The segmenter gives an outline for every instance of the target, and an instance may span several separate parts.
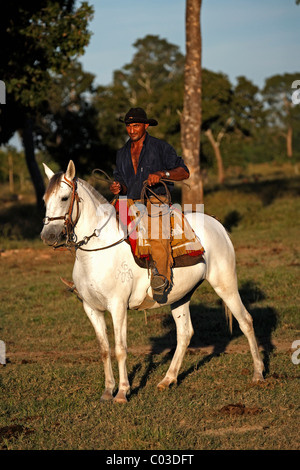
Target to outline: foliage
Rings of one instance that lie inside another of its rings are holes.
[[[206,69],[202,69],[202,128],[204,131],[209,128],[221,130],[221,129],[226,123],[231,114],[231,106],[233,95],[232,85],[227,76],[221,73],[216,73]]]
[[[256,136],[257,130],[262,128],[265,124],[265,112],[263,108],[263,103],[259,97],[259,88],[246,78],[241,76],[237,78],[237,83],[234,89],[232,103],[233,115],[237,128],[246,136]]]
[[[165,40],[153,35],[148,35],[144,38],[138,40],[133,44],[136,50],[131,63],[124,65],[121,69],[114,72],[112,84],[107,87],[99,87],[93,101],[98,111],[98,128],[101,141],[116,149],[123,145],[126,137],[124,127],[119,121],[119,117],[124,116],[130,107],[143,107],[149,116],[154,116],[159,122],[159,127],[151,129],[152,135],[163,138],[174,144],[178,142],[178,137],[180,132],[178,111],[182,110],[182,84],[184,57],[180,52],[178,46],[169,43]]]
[[[37,114],[43,109],[49,88],[54,76],[67,74],[69,66],[84,50],[89,41],[90,33],[87,29],[88,22],[92,14],[92,8],[85,2],[76,9],[74,0],[58,0],[54,2],[47,0],[36,0],[25,3],[19,0],[13,0],[1,11],[0,26],[0,40],[2,45],[0,53],[0,76],[6,84],[7,96],[6,105],[1,109],[0,118],[0,126],[2,131],[0,137],[0,143],[6,143],[16,130],[21,132],[27,165],[35,188],[37,203],[38,207],[42,208],[42,198],[44,191],[44,183],[35,158],[34,145],[34,127]]]
[[[46,153],[58,164],[60,169],[66,168],[70,158],[74,161],[78,169],[79,174],[88,174],[97,166],[107,170],[111,159],[111,149],[101,143],[96,125],[97,113],[91,102],[91,97],[95,91],[93,86],[94,76],[84,71],[80,63],[74,61],[66,74],[54,77],[49,87],[47,96],[37,116],[35,128],[36,142],[37,146]]]
[[[268,110],[268,115],[269,125],[273,132],[278,134],[286,139],[286,152],[288,157],[293,157],[293,145],[292,138],[293,132],[299,133],[300,129],[300,110],[299,103],[293,103],[292,99],[292,95],[295,90],[291,87],[293,83],[300,75],[295,73],[293,74],[286,73],[281,75],[274,75],[266,80],[262,93],[265,101],[269,107]]]
[[[168,141],[181,153],[180,133],[181,129],[181,116],[183,105],[183,73],[184,57],[177,47],[156,36],[149,35],[144,38],[136,41],[134,45],[136,51],[133,56],[132,62],[115,71],[112,84],[106,87],[98,87],[97,92],[93,97],[93,103],[97,110],[97,125],[100,141],[115,151],[123,144],[126,138],[124,127],[119,121],[119,117],[124,115],[130,106],[143,106],[148,113],[159,121],[159,126],[148,130],[153,135]],[[208,129],[212,131],[215,141],[219,143],[225,167],[234,166],[244,167],[250,162],[256,163],[284,159],[286,154],[285,142],[280,134],[282,130],[270,118],[274,108],[274,103],[270,103],[266,95],[255,84],[245,77],[239,76],[234,86],[225,74],[202,69],[202,116],[201,161],[202,169],[215,168],[214,152],[205,134]],[[296,120],[293,120],[294,159],[297,159],[297,143],[299,139]],[[286,90],[290,94],[292,81],[298,77],[294,73],[285,84]],[[162,62],[169,65],[163,67]],[[300,109],[298,105],[295,114]]]
[[[75,11],[75,1],[63,0],[52,2],[48,0],[37,0],[27,3],[24,7],[24,2],[17,0],[11,0],[1,14],[1,31],[0,36],[1,44],[6,44],[0,51],[1,62],[0,75],[5,82],[9,104],[13,103],[25,109],[34,109],[42,104],[48,92],[48,88],[53,78],[53,74],[64,75],[72,62],[78,55],[82,53],[90,38],[90,34],[87,29],[87,25],[92,13],[91,7],[85,2]]]
[[[0,150],[0,179],[1,183],[7,183],[9,179],[9,174],[11,170],[14,179],[21,181],[22,177],[27,170],[25,161],[24,156],[22,152],[18,152],[15,148],[11,146],[7,146],[6,150]]]
[[[150,113],[152,107],[162,88],[171,82],[176,80],[183,70],[184,58],[180,52],[178,46],[168,43],[168,41],[152,35],[149,35],[144,38],[137,40],[133,45],[136,49],[132,62],[125,65],[121,70],[116,72],[115,77],[116,81],[122,85],[128,93],[128,97],[132,106],[136,106],[138,102],[145,102],[146,106],[146,110]]]

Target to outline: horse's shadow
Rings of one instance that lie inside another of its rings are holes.
[[[223,353],[233,339],[243,335],[237,322],[233,317],[232,334],[230,333],[222,306],[221,300],[216,307],[212,307],[202,304],[193,305],[191,301],[190,310],[194,333],[189,346],[190,350],[198,348],[208,348],[213,351],[207,354],[189,368],[180,373],[176,384],[180,385],[189,374],[200,368],[217,356]],[[253,319],[254,329],[258,344],[262,350],[263,359],[266,375],[269,371],[270,355],[274,348],[272,341],[272,333],[276,327],[277,323],[277,314],[276,310],[270,307],[259,307],[254,304],[266,298],[262,290],[250,280],[242,285],[239,291],[243,302]],[[166,329],[166,333],[162,336],[156,336],[151,338],[152,345],[151,352],[147,357],[146,362],[147,366],[139,383],[136,387],[132,389],[131,394],[137,394],[146,384],[151,373],[158,367],[170,361],[175,351],[176,345],[176,329],[174,320],[171,315],[162,315],[162,324]],[[131,383],[137,372],[143,367],[141,363],[135,365],[129,375],[129,379]],[[167,350],[165,354],[156,361],[156,355],[161,354]]]

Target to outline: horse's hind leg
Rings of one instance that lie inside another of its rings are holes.
[[[177,382],[177,378],[178,374],[184,355],[189,344],[192,336],[194,332],[193,329],[190,316],[189,304],[189,300],[184,303],[178,302],[171,306],[172,310],[172,314],[176,324],[177,338],[177,346],[169,368],[164,378],[157,386],[159,390],[163,390],[168,388],[170,384]]]
[[[221,298],[238,322],[241,330],[245,335],[247,337],[254,364],[254,370],[253,381],[257,382],[263,380],[263,375],[262,375],[264,367],[263,362],[260,356],[256,339],[253,327],[253,323],[251,315],[248,312],[242,302],[238,290],[237,285],[236,276],[227,276],[225,283],[224,281],[217,284],[214,282],[209,281],[216,292]],[[228,282],[231,277],[232,283]]]

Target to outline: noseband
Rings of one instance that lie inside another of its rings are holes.
[[[75,180],[70,181],[64,175],[64,180],[61,182],[68,185],[72,189],[72,193],[70,205],[68,210],[65,215],[54,217],[45,217],[43,220],[44,226],[51,222],[57,220],[64,220],[65,232],[67,236],[67,242],[73,241],[74,235],[74,228],[78,222],[79,216],[79,205],[80,199],[77,192],[77,181]],[[77,211],[76,218],[73,222],[72,216],[75,200],[76,202],[76,207]]]

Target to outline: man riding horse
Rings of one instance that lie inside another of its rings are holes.
[[[146,112],[141,108],[132,108],[127,113],[124,120],[129,139],[123,147],[117,152],[116,165],[114,172],[114,181],[109,188],[114,195],[126,195],[128,199],[139,203],[145,180],[152,191],[147,198],[148,230],[148,241],[150,245],[152,266],[151,283],[154,299],[159,301],[171,284],[171,268],[173,263],[170,240],[170,212],[167,203],[166,189],[171,191],[173,184],[170,180],[179,181],[189,178],[189,170],[171,145],[148,134],[147,130],[149,126],[155,126],[159,123],[153,119],[148,119]],[[152,229],[155,222],[156,230]],[[167,181],[163,185],[161,180]],[[157,209],[155,215],[153,208]],[[166,210],[161,208],[165,206]]]

